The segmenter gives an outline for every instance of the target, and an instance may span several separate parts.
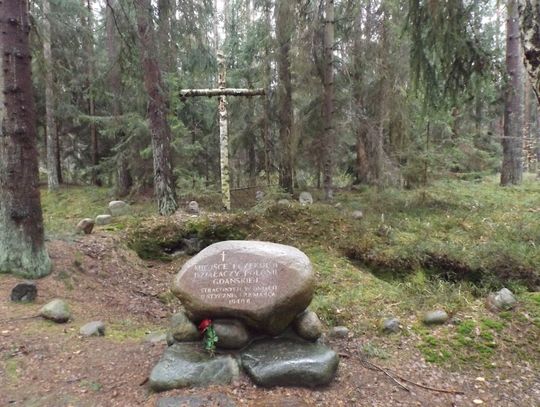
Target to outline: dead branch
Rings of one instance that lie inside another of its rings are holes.
[[[362,362],[367,364],[367,365],[371,366],[372,370],[378,370],[382,372],[389,377],[401,387],[409,391],[409,389],[401,384],[396,380],[398,379],[404,382],[409,383],[418,387],[428,390],[442,393],[455,394],[461,395],[465,393],[462,391],[450,389],[442,389],[429,386],[421,384],[405,378],[401,376],[395,372],[389,373],[391,372],[369,361],[362,357]]]

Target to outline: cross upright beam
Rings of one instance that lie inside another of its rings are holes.
[[[217,54],[218,68],[218,88],[210,89],[184,89],[179,92],[181,98],[204,96],[210,97],[219,96],[219,117],[220,139],[220,158],[221,180],[221,188],[223,206],[228,212],[231,208],[230,184],[229,173],[228,135],[228,118],[226,96],[242,96],[246,97],[257,96],[262,96],[266,94],[265,89],[261,88],[246,89],[226,88],[226,73],[225,58],[222,52],[218,50]]]

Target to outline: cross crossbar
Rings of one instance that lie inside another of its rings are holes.
[[[265,89],[263,88],[246,89],[228,88],[216,88],[214,89],[188,89],[180,90],[180,96],[184,98],[185,97],[190,97],[205,96],[209,97],[218,96],[244,96],[248,97],[253,96],[265,96]]]

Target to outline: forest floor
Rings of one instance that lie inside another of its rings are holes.
[[[240,406],[521,406],[540,406],[540,295],[537,284],[540,261],[535,245],[540,244],[540,186],[534,183],[501,191],[491,180],[484,183],[456,181],[416,191],[380,192],[368,190],[340,193],[338,207],[318,204],[308,207],[274,205],[272,197],[248,211],[227,215],[209,212],[198,217],[180,213],[167,220],[152,216],[148,200],[133,200],[134,216],[123,217],[85,237],[71,233],[79,218],[98,215],[110,200],[105,189],[71,187],[55,194],[43,194],[49,253],[55,266],[52,275],[37,281],[39,293],[35,304],[17,304],[9,301],[9,291],[20,279],[0,274],[0,406],[155,406],[159,398],[194,394],[207,400],[204,405],[220,405],[225,398]],[[167,344],[148,342],[148,333],[166,332],[170,315],[181,307],[169,290],[173,277],[188,257],[167,255],[178,243],[178,236],[196,233],[202,238],[215,239],[237,237],[270,240],[295,245],[306,252],[314,264],[318,283],[312,307],[328,326],[345,325],[351,329],[349,338],[325,340],[342,356],[336,379],[327,387],[314,389],[286,388],[262,389],[242,377],[232,385],[170,391],[158,394],[150,392],[145,381]],[[485,308],[486,293],[501,286],[503,279],[518,297],[519,305],[509,312],[493,313]],[[54,324],[35,316],[41,306],[54,298],[64,298],[71,306],[73,317],[68,324]],[[452,318],[446,325],[427,328],[418,321],[421,313],[438,307],[446,308]],[[107,327],[106,337],[82,338],[78,328],[92,320],[103,320]],[[400,318],[402,327],[400,334],[384,335],[379,328],[381,318],[391,315]],[[365,218],[356,221],[349,215],[352,209],[363,209]]]

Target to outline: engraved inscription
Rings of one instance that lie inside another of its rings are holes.
[[[273,262],[234,262],[233,258],[228,258],[224,250],[219,256],[218,262],[207,264],[198,264],[194,266],[192,272],[193,282],[197,288],[200,299],[206,302],[228,305],[253,304],[264,304],[277,295],[278,286],[277,281],[279,265]]]

